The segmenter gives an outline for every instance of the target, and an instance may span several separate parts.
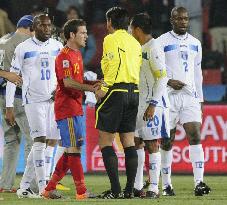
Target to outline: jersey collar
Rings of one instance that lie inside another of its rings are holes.
[[[123,29],[119,29],[115,31],[114,34],[120,33],[123,32],[127,32],[127,31]]]
[[[47,46],[45,45],[49,44],[49,38],[48,40],[44,42],[40,41],[34,36],[33,35],[32,40],[36,45],[41,46]]]
[[[179,40],[186,40],[188,38],[188,34],[186,31],[186,34],[182,35],[176,34],[173,30],[169,32],[173,37]]]

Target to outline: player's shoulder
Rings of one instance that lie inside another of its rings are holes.
[[[149,49],[150,53],[154,53],[160,50],[160,44],[157,40],[157,39],[152,38],[152,39],[147,42],[147,43],[142,46],[142,49],[143,51],[146,50],[148,51]]]
[[[188,33],[188,37],[191,43],[198,44],[196,45],[201,45],[201,44],[200,40],[195,37],[192,35]]]
[[[57,57],[59,59],[65,59],[72,60],[72,59],[75,54],[76,53],[72,51],[69,47],[66,46],[62,48],[59,53]]]

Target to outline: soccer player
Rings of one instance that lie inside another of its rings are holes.
[[[167,74],[165,66],[165,59],[160,50],[159,46],[153,38],[151,34],[151,20],[148,14],[141,13],[134,16],[131,21],[130,27],[133,35],[139,42],[142,46],[142,64],[140,72],[140,81],[139,88],[140,92],[139,97],[139,104],[135,136],[135,143],[138,148],[137,150],[138,158],[138,164],[137,173],[134,186],[134,194],[140,197],[155,198],[159,198],[159,188],[158,190],[161,161],[161,155],[160,155],[158,139],[163,138],[169,138],[169,102],[167,92]],[[145,156],[143,145],[143,141],[145,142],[145,146],[149,153],[149,168],[150,184],[146,193],[145,197],[142,192],[143,184],[143,171]]]
[[[2,122],[4,134],[4,141],[5,139],[3,154],[3,164],[2,173],[0,181],[0,192],[16,192],[16,190],[12,188],[14,184],[16,173],[16,166],[18,159],[21,137],[22,132],[25,137],[25,160],[26,160],[31,148],[32,144],[32,140],[30,137],[30,132],[28,123],[24,109],[22,106],[22,92],[19,86],[16,90],[14,110],[15,115],[13,125],[9,120],[9,112],[6,112],[5,102],[6,84],[6,80],[0,79],[0,105],[1,113],[6,117],[2,117]],[[0,75],[3,74],[3,76],[13,83],[19,84],[23,83],[21,77],[15,73],[9,72],[14,51],[17,45],[32,36],[32,32],[31,28],[33,23],[33,17],[29,15],[24,15],[26,16],[21,17],[17,23],[17,28],[16,32],[9,35],[5,36],[0,39],[0,69],[1,67]]]
[[[103,193],[102,198],[108,199],[119,198],[131,198],[136,174],[138,160],[134,140],[134,134],[136,122],[136,116],[138,111],[139,97],[139,93],[138,89],[140,68],[142,60],[141,54],[141,47],[138,41],[129,34],[127,32],[129,22],[128,13],[124,8],[118,7],[113,7],[107,11],[106,15],[107,23],[107,29],[110,34],[105,37],[103,45],[103,55],[101,65],[104,76],[104,82],[100,90],[95,92],[99,102],[96,108],[96,127],[99,131],[99,146],[100,146],[104,163],[111,185],[111,189]],[[125,152],[125,162],[127,179],[126,186],[122,194],[118,173],[118,159],[112,145],[116,132],[118,132]]]
[[[66,45],[59,54],[56,59],[56,72],[58,84],[55,99],[55,114],[57,123],[60,131],[62,146],[66,148],[64,153],[58,162],[52,177],[47,186],[42,194],[45,198],[57,199],[62,197],[55,191],[57,183],[64,177],[68,170],[70,170],[76,187],[76,199],[84,199],[92,197],[86,188],[84,180],[84,175],[80,157],[81,147],[84,142],[84,125],[82,103],[83,91],[89,91],[94,92],[96,89],[96,85],[87,84],[83,79],[83,62],[80,50],[79,49],[86,46],[87,34],[86,23],[80,19],[74,19],[66,22],[64,26],[64,35],[67,41]]]
[[[35,195],[30,188],[30,183],[35,174],[39,189],[39,194],[41,194],[46,185],[45,155],[46,143],[46,138],[49,139],[58,140],[60,137],[54,117],[53,107],[54,105],[51,99],[52,93],[56,87],[55,62],[55,58],[62,47],[62,43],[50,38],[51,32],[51,20],[46,14],[42,14],[34,18],[33,27],[35,33],[34,37],[28,39],[16,47],[12,64],[11,71],[21,73],[23,81],[22,92],[23,103],[30,128],[30,134],[34,142],[28,157],[26,167],[20,185],[20,189],[17,190],[18,197],[27,197],[36,198],[41,196]],[[15,85],[11,83],[7,83],[6,93],[7,91],[6,106],[7,108],[13,107],[13,98],[15,91]]]
[[[176,126],[178,122],[183,126],[188,137],[189,145],[189,156],[192,164],[193,170],[195,187],[194,192],[196,196],[201,196],[210,192],[210,188],[203,182],[204,170],[204,154],[201,142],[201,135],[200,131],[202,119],[202,115],[201,108],[203,100],[202,83],[202,73],[201,69],[202,51],[200,41],[195,38],[187,32],[189,21],[188,11],[183,7],[174,7],[171,13],[171,22],[173,30],[162,35],[157,39],[164,53],[168,76],[168,91],[170,102],[170,130],[171,139],[164,139],[161,144],[161,153],[162,163],[161,167],[162,173],[163,191],[163,195],[172,195],[173,189],[171,182],[172,146],[175,136],[176,130]]]

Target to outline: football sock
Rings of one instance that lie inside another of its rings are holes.
[[[161,156],[160,152],[155,153],[149,154],[149,160],[150,164],[149,169],[150,180],[150,184],[148,190],[151,191],[156,192],[154,193],[159,193],[158,187],[159,183],[160,172],[161,160]]]
[[[189,156],[192,164],[194,177],[195,186],[200,182],[202,181],[203,183],[204,167],[204,154],[202,146],[202,144],[197,144],[199,145],[190,145],[189,148]]]
[[[46,144],[41,142],[34,142],[32,149],[33,149],[33,161],[35,169],[36,178],[38,183],[39,191],[40,195],[44,189],[46,185],[45,175],[46,177],[45,170],[45,152]]]
[[[143,187],[143,171],[145,159],[145,155],[144,148],[140,149],[137,149],[138,160],[138,164],[137,171],[134,184],[134,188],[138,190],[141,190]]]
[[[118,169],[118,159],[114,150],[112,146],[107,146],[101,149],[104,165],[110,181],[111,187],[112,192],[116,195],[120,193],[121,192],[121,188],[119,180]]]
[[[23,189],[28,189],[30,186],[31,181],[32,181],[34,177],[35,179],[35,172],[33,160],[33,150],[32,148],[28,156],[26,164],[25,170],[20,183],[20,188]]]
[[[46,180],[49,180],[50,178],[51,168],[53,155],[54,149],[55,148],[51,146],[47,146],[45,150],[45,160],[46,176]]]
[[[51,179],[48,183],[47,187],[44,189],[48,191],[52,190],[55,190],[58,183],[65,175],[69,169],[68,162],[68,156],[65,152],[58,161],[56,165],[55,169],[52,175]]]
[[[149,152],[146,150],[145,153],[145,166],[147,174],[149,175]],[[149,177],[150,177],[151,176],[149,176]]]
[[[65,150],[65,147],[64,147],[57,145],[56,151],[54,157],[53,167],[52,170],[53,170],[52,173],[55,169],[56,165],[58,161],[61,157],[63,154]]]
[[[166,151],[162,149],[160,149],[161,157],[161,167],[162,183],[162,187],[165,188],[170,185],[172,188],[171,177],[171,172],[172,158],[173,158],[172,154],[172,150]]]
[[[138,158],[136,150],[134,145],[130,147],[124,148],[125,156],[125,162],[126,172],[127,180],[125,190],[125,192],[130,193],[134,192],[133,191],[134,184],[137,170],[138,164]]]
[[[87,189],[85,184],[84,177],[83,168],[81,162],[80,153],[68,153],[68,164],[73,177],[74,182],[76,187],[77,194],[80,195],[85,193]]]

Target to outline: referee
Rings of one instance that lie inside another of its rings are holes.
[[[128,13],[124,8],[118,7],[113,7],[107,11],[106,15],[107,23],[107,29],[110,34],[105,37],[103,45],[103,55],[101,63],[104,78],[104,82],[100,90],[96,91],[96,95],[98,102],[96,109],[96,127],[99,131],[99,144],[102,154],[104,163],[111,185],[111,190],[103,192],[102,198],[108,199],[117,198],[131,198],[137,167],[137,154],[134,142],[134,135],[139,99],[139,93],[138,88],[140,67],[142,62],[141,47],[139,43],[129,34],[127,32],[129,22]],[[126,186],[122,194],[118,173],[118,159],[112,146],[117,131],[120,135],[120,139],[124,149],[125,155],[125,163],[127,179]]]

